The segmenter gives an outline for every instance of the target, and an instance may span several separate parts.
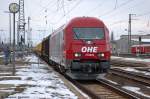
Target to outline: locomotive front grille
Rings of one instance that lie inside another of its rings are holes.
[[[81,63],[81,70],[85,73],[99,73],[100,71],[100,64],[98,63]]]
[[[86,73],[99,73],[100,71],[100,63],[96,62],[98,63],[92,62],[73,62],[71,68],[73,71],[78,71]]]
[[[97,73],[95,74],[99,73],[103,73],[108,71],[106,70],[110,68],[109,63],[108,61],[73,61],[71,65],[71,70],[74,71],[86,73]]]

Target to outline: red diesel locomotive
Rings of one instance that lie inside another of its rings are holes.
[[[49,59],[50,63],[54,64],[58,64],[55,66],[59,66],[60,71],[63,72],[68,75],[74,79],[95,79],[102,74],[107,72],[110,67],[110,50],[109,33],[108,29],[102,21],[96,18],[92,17],[78,17],[73,19],[68,23],[69,24],[64,25],[51,34],[48,39],[49,39],[49,48],[49,52],[44,55],[49,54]]]

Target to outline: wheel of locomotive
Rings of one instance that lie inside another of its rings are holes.
[[[49,60],[49,64],[52,65],[52,61]]]
[[[104,69],[103,72],[106,73],[108,72],[108,69]]]
[[[53,66],[57,65],[52,61],[50,61],[50,64]]]
[[[59,71],[64,74],[66,71],[64,67],[64,66],[59,65],[58,68],[59,66]]]

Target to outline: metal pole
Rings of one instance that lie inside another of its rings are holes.
[[[135,14],[129,14],[129,19],[128,32],[128,37],[129,49],[129,53],[131,53],[132,40],[132,32],[131,34],[132,30],[131,27],[132,29],[131,25],[131,21],[134,19],[132,19],[132,15],[137,15]]]
[[[9,13],[9,26],[10,38],[10,48],[11,46],[11,13]]]
[[[18,51],[20,47],[19,42],[19,21],[17,21],[17,49]]]
[[[129,28],[130,32],[129,30],[130,36],[130,53],[131,51],[131,44],[132,46],[131,35],[132,35],[131,32],[132,31],[131,28],[131,15],[133,14],[130,14],[130,19],[129,26],[130,30]]]
[[[15,74],[15,13],[13,13],[13,77]]]
[[[28,17],[28,31],[27,38],[28,48],[32,47],[29,45],[31,45],[30,42],[31,35],[30,32],[30,17]]]
[[[131,14],[129,14],[129,20],[128,33],[128,53],[130,53],[131,41]]]
[[[9,58],[11,63],[12,60],[11,59],[12,55],[11,57],[11,50],[12,46],[11,45],[11,13],[9,11],[9,32],[10,34],[9,35],[10,39],[9,37],[10,42],[9,40],[10,46],[10,58]]]

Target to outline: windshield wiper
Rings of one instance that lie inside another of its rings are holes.
[[[74,33],[77,39],[81,41],[85,44],[85,42],[82,38],[81,40],[76,33],[75,31]]]

